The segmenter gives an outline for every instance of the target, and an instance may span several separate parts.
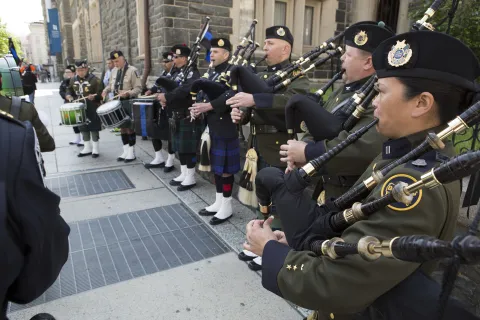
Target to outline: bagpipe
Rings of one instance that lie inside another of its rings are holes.
[[[371,306],[389,319],[396,319],[397,312],[409,319],[418,319],[433,318],[432,314],[436,315],[435,319],[480,319],[463,308],[465,307],[455,299],[450,299],[459,270],[460,265],[471,265],[480,263],[480,240],[477,235],[480,221],[480,202],[477,213],[466,234],[456,236],[451,242],[427,235],[408,235],[382,240],[372,236],[364,236],[356,242],[345,242],[342,238],[336,237],[329,239],[315,240],[308,244],[306,250],[312,251],[315,255],[328,257],[333,260],[345,258],[351,256],[359,256],[367,262],[373,262],[383,258],[415,263],[425,263],[445,259],[449,260],[440,285],[418,269],[398,285],[376,300]],[[440,177],[452,176],[465,169],[472,173],[467,164],[478,156],[471,154],[466,161],[450,171],[438,168],[433,171],[441,170],[445,172],[438,172]],[[420,302],[421,308],[404,308],[410,304],[417,306]],[[409,316],[409,311],[415,309],[415,317]],[[459,158],[453,161],[461,162]],[[478,159],[476,165],[478,171]]]
[[[278,216],[287,218],[289,212],[305,212],[312,223],[320,216],[328,212],[339,212],[348,208],[355,202],[364,198],[383,178],[387,173],[397,166],[413,159],[433,149],[444,149],[443,141],[454,133],[459,132],[478,122],[480,118],[480,102],[473,105],[459,116],[448,123],[448,127],[438,134],[430,133],[422,144],[401,158],[396,160],[380,170],[376,170],[372,177],[353,187],[346,193],[327,205],[317,206],[316,202],[309,199],[303,192],[310,182],[310,177],[316,173],[329,161],[340,152],[356,141],[375,124],[377,119],[353,133],[344,141],[325,154],[309,162],[301,168],[294,170],[286,175],[277,168],[267,168],[259,172],[255,182],[260,209],[265,215],[269,214],[272,202],[279,201],[275,204]],[[361,102],[364,98],[368,98],[365,102],[373,98],[374,84],[377,76],[372,76],[354,96],[347,100],[344,110],[346,110],[344,117],[352,110],[359,110],[357,113],[364,109],[367,104]],[[318,137],[319,135],[330,133],[317,124],[308,129],[314,131],[313,135]],[[355,120],[350,118],[357,116],[354,111],[341,126],[351,127]],[[288,129],[292,130],[293,117],[290,108],[294,107],[292,102],[292,106],[288,106]],[[296,106],[301,106],[301,98],[297,98]],[[306,115],[313,119],[311,113]],[[438,6],[438,0],[433,5]],[[316,109],[322,109],[315,104]],[[305,110],[315,109],[305,107]],[[337,128],[341,125],[337,123]]]
[[[373,171],[372,175],[336,199],[320,206],[303,192],[310,182],[310,177],[314,174],[337,154],[349,145],[349,141],[355,142],[355,136],[361,134],[365,127],[353,133],[344,141],[323,155],[311,161],[302,167],[286,174],[275,168],[265,168],[257,175],[256,182],[257,196],[261,212],[268,216],[273,202],[275,204],[276,212],[284,223],[286,236],[296,248],[302,247],[306,240],[327,234],[339,234],[349,221],[353,223],[363,215],[358,212],[370,212],[375,209],[378,203],[366,206],[355,204],[365,198],[374,187],[378,185],[389,172],[401,164],[417,159],[425,153],[434,149],[439,150],[445,147],[444,142],[456,132],[460,132],[480,121],[480,102],[477,102],[453,120],[449,122],[447,127],[437,134],[430,132],[422,143],[404,156],[390,163],[381,169]],[[445,174],[445,170],[454,170],[457,177],[467,176],[475,172],[459,165],[473,161],[477,161],[478,152],[455,158],[445,168],[441,166],[437,172],[436,179],[445,179],[443,183],[448,183],[452,177]],[[291,212],[300,212],[307,217],[301,221],[303,225],[299,226],[299,219]],[[391,194],[387,201],[399,202]],[[472,170],[478,170],[475,163]],[[407,191],[412,192],[417,186]],[[340,214],[332,218],[336,213]],[[375,120],[368,125],[374,124]]]
[[[199,57],[201,48],[202,48],[200,44],[208,30],[210,25],[210,17],[207,16],[205,19],[206,21],[203,26],[196,38],[195,42],[192,44],[189,56],[188,56],[186,65],[182,67],[179,74],[173,79],[167,76],[157,79],[157,85],[163,87],[168,93],[172,91],[183,84],[188,77],[189,74],[193,69],[196,65]]]

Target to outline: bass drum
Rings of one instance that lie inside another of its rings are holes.
[[[87,124],[86,107],[84,103],[68,103],[60,106],[60,116],[62,125],[74,127],[78,127]]]
[[[147,136],[153,138],[153,139],[168,140],[169,131],[168,118],[165,110],[161,108],[160,103],[156,100],[155,96],[148,96],[144,97],[139,97],[132,100],[132,111],[135,127],[135,131],[138,136]]]
[[[96,111],[103,125],[107,128],[114,128],[118,127],[126,122],[130,121],[131,119],[127,114],[123,108],[121,101],[117,100],[113,100],[106,103],[98,107]]]

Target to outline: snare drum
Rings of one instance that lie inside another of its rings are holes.
[[[131,119],[126,113],[122,106],[121,101],[117,100],[112,100],[102,105],[96,110],[99,117],[101,121],[106,128],[118,127],[124,123],[131,120]]]
[[[60,106],[60,113],[61,121],[62,125],[76,127],[85,125],[87,120],[86,113],[86,107],[84,103],[67,103]]]

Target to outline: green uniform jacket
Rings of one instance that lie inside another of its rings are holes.
[[[257,146],[257,151],[263,158],[268,165],[284,168],[286,168],[286,164],[280,161],[280,145],[287,143],[288,137],[285,121],[285,107],[289,99],[295,94],[307,94],[309,89],[309,80],[305,76],[294,81],[286,88],[274,94],[270,93],[253,94],[255,104],[255,108],[241,109],[245,112],[245,117],[241,124],[247,124],[249,121],[251,125],[256,125]],[[266,71],[258,74],[259,77],[266,79],[271,75],[290,64],[288,60],[283,62],[274,66],[269,66]],[[278,132],[274,133],[263,132],[264,125],[275,126]],[[249,146],[251,142],[252,134],[250,134],[249,141]]]
[[[30,121],[35,129],[40,146],[41,152],[49,152],[55,150],[55,142],[53,138],[49,133],[47,129],[40,119],[36,109],[33,104],[22,100],[19,116],[18,120],[23,121]],[[10,98],[0,95],[0,110],[5,112],[10,113],[12,101]]]
[[[264,249],[262,263],[262,283],[265,288],[298,305],[313,310],[320,310],[327,315],[331,313],[343,315],[361,311],[420,267],[426,274],[432,271],[436,264],[428,263],[421,264],[400,261],[383,257],[373,262],[367,262],[359,256],[349,256],[343,259],[333,260],[327,257],[318,257],[308,251],[295,251],[277,241],[269,241]],[[430,189],[424,189],[416,194],[410,207],[397,202],[375,213],[367,220],[358,222],[346,229],[341,236],[346,242],[356,243],[362,236],[374,236],[381,240],[391,239],[397,236],[416,235],[428,235],[447,240],[452,239],[460,203],[460,181]],[[439,153],[430,152],[420,157],[426,161],[410,161],[392,170],[378,186],[372,190],[366,201],[370,201],[379,198],[394,184],[403,181],[409,184],[420,179],[421,175],[441,163]],[[408,152],[412,145],[418,145],[426,135],[425,131],[406,138],[388,141],[384,144],[383,151],[368,167],[359,182],[369,177],[374,168],[379,169]],[[454,155],[453,145],[449,144],[442,153],[448,156]],[[438,132],[440,128],[435,128],[430,131]]]
[[[319,180],[317,188],[325,189],[326,198],[337,197],[346,192],[365,170],[370,163],[381,150],[382,144],[386,139],[374,128],[372,128],[355,142],[338,154],[324,166],[324,171],[319,173],[323,177]],[[305,156],[308,162],[327,152],[345,140],[349,134],[365,126],[374,120],[373,113],[373,108],[370,104],[366,111],[354,127],[349,131],[342,130],[336,138],[330,140],[314,141],[310,141],[305,149]],[[331,112],[335,110],[341,104],[346,102],[369,78],[365,78],[349,85],[344,85],[333,93],[325,103],[324,108]]]

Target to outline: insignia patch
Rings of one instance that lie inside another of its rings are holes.
[[[263,78],[266,79],[268,78],[268,75],[264,75]]]
[[[300,128],[303,132],[307,132],[308,130],[307,126],[305,122],[306,121],[302,121],[300,124]]]
[[[382,197],[387,194],[391,192],[396,184],[402,182],[409,184],[409,185],[417,182],[417,179],[409,175],[405,174],[398,174],[391,177],[386,181],[382,187],[381,192]],[[396,211],[407,211],[412,209],[420,203],[423,193],[422,189],[413,194],[413,199],[409,205],[405,205],[404,203],[398,202],[388,205],[389,208]]]
[[[117,58],[119,57],[118,53],[114,53],[114,57]]]
[[[423,159],[418,159],[414,161],[412,161],[412,164],[418,167],[423,167],[427,166],[427,162]]]
[[[84,91],[88,93],[89,92],[89,88],[87,87],[86,86]]]
[[[410,47],[410,45],[405,43],[405,40],[401,41],[397,41],[397,42],[392,48],[388,55],[388,62],[391,66],[395,67],[399,67],[404,65],[408,63],[412,56],[412,51]]]
[[[282,37],[285,36],[285,31],[284,29],[280,27],[281,28],[278,28],[276,32],[277,34],[278,35]]]
[[[354,38],[354,41],[356,45],[361,46],[365,45],[368,41],[368,36],[366,32],[364,31],[360,31],[359,34],[358,32]]]
[[[225,43],[224,42],[221,38],[218,42],[218,46],[223,47]]]
[[[179,55],[181,54],[181,50],[180,49],[176,49],[176,54]]]
[[[172,55],[168,55],[167,59],[170,60],[174,59],[173,58]]]
[[[187,74],[187,79],[190,79],[193,75],[193,71],[190,71],[188,75]]]

